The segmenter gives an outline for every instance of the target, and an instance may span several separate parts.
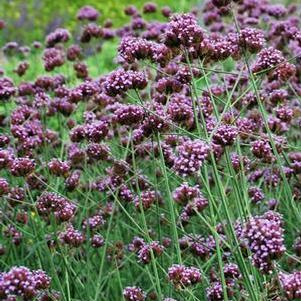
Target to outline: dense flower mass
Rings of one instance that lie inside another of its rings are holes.
[[[12,81],[11,80],[11,79],[5,77],[0,79],[0,100],[3,101],[7,100],[12,96],[15,94],[16,90]]]
[[[23,300],[35,300],[37,295],[44,290],[49,288],[51,280],[44,271],[38,270],[32,271],[25,267],[20,266],[11,268],[8,272],[0,273],[0,300],[16,300],[20,297]]]
[[[100,14],[99,13],[94,7],[87,5],[82,7],[81,7],[77,14],[77,18],[80,20],[96,21],[98,18]]]
[[[26,158],[16,158],[11,162],[10,167],[11,174],[17,177],[25,176],[34,171],[35,165],[34,160],[24,157]]]
[[[168,277],[170,281],[174,286],[179,288],[189,286],[197,283],[201,281],[201,274],[199,270],[197,268],[193,267],[188,267],[181,265],[175,264],[168,269]]]
[[[53,32],[49,34],[46,38],[46,46],[48,47],[52,47],[59,43],[67,42],[70,38],[70,34],[67,29],[59,28]]]
[[[0,26],[1,35],[0,70],[0,301],[109,300],[137,301],[224,300],[301,300],[301,224],[300,220],[301,204],[301,38],[300,3],[296,1],[245,0],[205,0],[192,7],[192,0],[161,7],[157,1],[123,7],[122,1],[104,1],[106,5],[93,1],[78,6],[78,1],[60,2],[55,12],[50,12],[51,2],[47,4],[48,14],[43,14],[44,1],[29,0],[20,7],[11,3],[5,7]],[[34,8],[42,15],[39,22],[30,14]],[[23,28],[29,31],[33,25],[40,24],[25,36],[19,35]],[[13,20],[9,18],[7,12],[15,8]],[[48,20],[51,13],[56,17]]]
[[[224,146],[233,144],[238,134],[237,128],[233,126],[229,125],[222,125],[218,127],[218,128],[215,133],[214,131],[213,137],[213,141],[217,144],[223,145]]]
[[[134,71],[128,70],[130,71],[126,71],[122,69],[119,69],[119,70],[112,72],[107,78],[103,85],[104,85],[105,92],[110,96],[115,96],[121,93],[126,92],[131,89],[142,89],[146,87],[147,83],[147,81],[144,73],[142,72]]]
[[[143,262],[145,264],[149,263],[151,260],[153,255],[154,256],[159,256],[163,253],[164,247],[161,245],[160,245],[158,241],[154,241],[149,244],[145,244],[142,246],[140,248],[137,254],[139,261]]]
[[[281,52],[281,51],[278,50],[272,47],[268,47],[270,48],[265,48],[261,51],[259,53],[256,61],[253,67],[253,72],[269,71],[271,69],[275,67],[284,61],[284,58]]]
[[[92,39],[93,38],[98,39],[102,37],[104,33],[101,27],[94,23],[90,23],[84,27],[81,35],[80,40],[83,43],[89,43]]]
[[[252,258],[254,265],[258,267],[261,271],[266,272],[270,272],[273,268],[273,263],[272,261],[281,257],[286,249],[284,245],[283,231],[282,224],[282,217],[278,214],[272,211],[268,211],[262,216],[256,216],[251,218],[246,224],[242,235],[247,241],[248,246],[252,254]]]
[[[76,205],[75,205],[65,198],[55,193],[47,192],[46,192],[41,195],[37,201],[36,206],[39,214],[45,218],[48,219],[50,218],[50,214],[53,213],[55,217],[59,221],[63,222],[69,220],[74,216],[76,208]]]
[[[145,39],[128,37],[126,35],[122,40],[118,49],[119,53],[121,59],[128,63],[133,63],[137,60],[149,59],[150,60],[159,63],[162,67],[168,62],[171,57],[171,52],[169,48],[161,44],[156,43]]]
[[[64,56],[61,50],[54,48],[49,48],[44,51],[43,59],[44,61],[44,66],[46,71],[51,71],[58,67],[62,66],[64,63]]]
[[[264,35],[264,33],[260,30],[253,28],[245,28],[240,31],[239,36],[239,41],[242,47],[246,49],[251,52],[256,52],[260,51],[263,47],[265,42]]]
[[[123,297],[124,295],[125,300],[130,301],[144,301],[146,297],[145,291],[144,293],[141,288],[137,287],[126,287],[123,292]]]
[[[301,272],[298,271],[291,274],[287,274],[283,273],[280,274],[280,282],[286,298],[289,300],[296,300],[300,298],[301,296]]]
[[[121,105],[116,109],[115,114],[116,121],[122,125],[133,125],[143,120],[144,115],[144,111],[141,107],[134,105]]]
[[[204,39],[204,33],[200,26],[197,23],[195,16],[191,14],[183,14],[181,15],[176,15],[172,16],[171,20],[168,25],[167,29],[164,36],[164,41],[166,45],[173,47],[180,46],[188,47],[194,44],[199,43]]]
[[[178,155],[175,160],[174,169],[181,175],[185,176],[197,173],[203,164],[208,155],[209,149],[208,145],[203,142],[199,140],[187,140],[180,144],[177,149]]]
[[[72,225],[68,225],[66,230],[60,233],[59,237],[60,239],[63,243],[73,247],[78,247],[84,242],[85,238],[83,234],[79,231],[75,229],[74,228]]]

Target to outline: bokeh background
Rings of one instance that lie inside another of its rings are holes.
[[[1,34],[1,38],[2,42],[14,40],[20,43],[30,43],[35,40],[40,40],[44,39],[45,35],[52,31],[58,27],[66,27],[71,31],[76,30],[76,14],[79,8],[85,5],[91,5],[101,12],[101,16],[98,22],[100,24],[107,19],[112,19],[115,28],[128,22],[129,18],[123,12],[124,8],[129,5],[134,5],[140,8],[148,1],[136,0],[92,0],[88,1],[84,0],[0,0],[0,19],[8,20],[6,28]],[[159,7],[168,6],[174,11],[186,11],[198,2],[195,0],[155,0]],[[161,19],[159,11],[155,19]],[[155,18],[152,14],[151,18]]]

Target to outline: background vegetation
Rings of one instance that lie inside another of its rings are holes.
[[[129,18],[123,14],[123,9],[129,5],[134,5],[140,8],[148,1],[140,0],[92,0],[88,1],[78,0],[15,0],[0,0],[0,19],[9,20],[7,27],[2,34],[2,41],[6,42],[13,40],[25,43],[30,43],[35,40],[43,40],[46,34],[50,32],[57,27],[66,27],[71,30],[76,30],[76,14],[79,8],[84,5],[91,5],[99,10],[101,13],[100,23],[107,19],[112,19],[115,28],[128,22]],[[186,11],[198,1],[194,0],[180,0],[176,1],[170,0],[157,0],[156,3],[161,7],[168,5],[175,11]],[[155,19],[160,19],[160,13],[158,13]]]

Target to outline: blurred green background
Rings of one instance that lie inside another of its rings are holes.
[[[107,19],[112,19],[115,28],[130,21],[129,17],[125,16],[123,12],[124,8],[129,5],[135,5],[140,8],[149,1],[135,0],[45,0],[0,0],[0,19],[3,19],[7,24],[6,29],[2,31],[1,36],[2,45],[6,42],[12,40],[26,44],[36,40],[43,40],[46,34],[58,27],[65,27],[72,31],[76,31],[78,25],[77,23],[76,16],[78,9],[84,5],[92,5],[101,12],[101,16],[98,22],[100,24]],[[157,3],[159,8],[168,5],[174,11],[186,11],[198,1],[194,0],[156,0],[151,2]],[[147,16],[147,18],[153,18],[158,19],[162,18],[158,12],[155,16]]]

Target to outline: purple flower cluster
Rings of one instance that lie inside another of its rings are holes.
[[[69,221],[74,215],[76,210],[76,205],[72,203],[67,199],[55,193],[49,192],[44,192],[38,199],[36,203],[36,207],[39,214],[47,220],[51,219],[50,218],[50,214],[53,213],[56,219],[61,222]]]
[[[23,177],[28,175],[33,172],[35,167],[35,163],[33,159],[28,158],[24,157],[24,158],[14,158],[10,164],[10,170],[13,176],[19,177]]]
[[[213,237],[211,236],[207,237],[207,238],[200,235],[196,235],[190,234],[182,237],[179,241],[180,246],[181,250],[188,251],[190,251],[193,255],[198,257],[202,259],[208,259],[210,255],[212,255],[215,250],[215,241]]]
[[[180,216],[181,221],[184,222],[184,223],[189,221],[191,217],[200,213],[208,206],[208,201],[204,196],[200,195],[199,197],[195,198],[186,205],[183,209]]]
[[[50,285],[51,280],[44,271],[38,270],[32,271],[25,267],[20,266],[11,268],[8,272],[0,273],[0,300],[17,300],[17,298],[22,298],[22,300],[35,300],[37,295],[44,290],[48,289]]]
[[[256,204],[261,202],[265,197],[265,196],[261,189],[257,187],[250,187],[248,191],[248,194],[251,199],[251,203],[252,202]]]
[[[248,27],[241,30],[239,34],[239,42],[241,46],[252,53],[256,53],[262,49],[265,43],[264,34],[262,31],[255,28]]]
[[[170,22],[168,23],[168,27],[164,35],[164,42],[167,46],[176,47],[178,46],[189,47],[195,44],[202,42],[204,36],[204,32],[201,27],[197,24],[197,20],[194,15],[190,14],[184,14],[180,15],[173,15]]]
[[[83,221],[83,229],[85,229],[89,228],[90,230],[91,231],[99,229],[99,228],[105,224],[105,220],[102,214],[96,214],[88,218]]]
[[[257,72],[262,71],[262,70],[274,67],[278,64],[282,62],[284,59],[282,54],[281,51],[278,50],[273,48],[274,47],[270,47],[264,49],[258,54],[257,63],[254,67],[254,71]]]
[[[95,236],[94,234],[90,241],[91,242],[91,246],[94,248],[98,248],[102,247],[105,243],[105,241],[102,235],[95,234]]]
[[[49,49],[45,49],[43,57],[45,70],[47,71],[51,71],[55,69],[57,67],[59,67],[63,65],[65,61],[64,56],[62,51],[56,48],[47,48]]]
[[[100,28],[97,24],[91,23],[84,27],[81,35],[80,40],[83,43],[89,43],[92,39],[93,38],[98,39],[102,37],[104,33],[101,27]]]
[[[80,58],[82,54],[82,50],[80,46],[76,45],[72,45],[67,49],[66,56],[69,61],[74,61]]]
[[[1,101],[5,101],[9,100],[9,98],[15,94],[16,90],[16,89],[11,79],[4,77],[5,78],[0,78],[0,99]]]
[[[273,211],[267,211],[264,215],[260,216],[251,217],[246,223],[243,230],[242,236],[247,242],[248,247],[252,253],[252,260],[254,265],[259,268],[262,272],[267,273],[271,272],[273,269],[273,260],[280,258],[283,254],[286,249],[284,245],[284,241],[282,223],[282,219],[281,215]]]
[[[142,72],[134,71],[128,70],[130,71],[126,71],[122,69],[118,69],[120,70],[115,71],[108,75],[108,76],[103,84],[105,92],[110,96],[115,96],[121,93],[127,92],[128,90],[133,89],[144,89],[147,85],[147,80],[145,74]]]
[[[160,196],[156,191],[152,190],[146,190],[141,192],[140,196],[137,196],[134,200],[134,204],[137,209],[140,210],[140,206],[145,210],[149,209],[153,204],[162,202],[162,200]]]
[[[87,5],[82,7],[81,7],[77,14],[77,18],[80,20],[96,21],[98,18],[100,14],[99,13],[94,7]]]
[[[20,63],[14,70],[15,73],[19,75],[18,76],[22,77],[26,73],[30,66],[28,62],[26,61],[24,61]]]
[[[141,245],[137,253],[138,260],[143,263],[146,264],[150,263],[151,259],[152,261],[152,256],[158,257],[159,256],[163,253],[164,249],[165,248],[161,245],[160,245],[158,241],[153,241],[152,243],[146,244]]]
[[[157,5],[155,3],[151,2],[148,2],[144,4],[143,9],[143,13],[147,14],[150,13],[155,13],[157,9]]]
[[[214,133],[212,138],[214,143],[224,146],[231,145],[233,144],[238,134],[238,131],[236,127],[235,126],[227,125],[220,125]]]
[[[70,165],[66,162],[64,162],[58,159],[52,159],[48,164],[48,168],[51,174],[58,176],[65,176],[69,173],[70,167]]]
[[[110,152],[110,148],[105,144],[93,143],[89,143],[86,149],[86,153],[88,157],[91,162],[94,160],[98,161],[101,160],[105,161],[109,159]]]
[[[207,157],[209,152],[209,147],[203,142],[199,140],[186,140],[181,143],[177,148],[178,155],[175,160],[173,169],[179,174],[185,176],[196,174],[200,169]]]
[[[168,112],[172,121],[180,125],[187,127],[188,129],[193,127],[194,125],[194,117],[192,101],[191,99],[180,94],[173,94],[170,98],[170,100],[168,106]]]
[[[130,125],[128,126],[134,125],[142,121],[144,117],[145,113],[143,109],[139,106],[133,105],[120,105],[118,107],[114,113],[116,122],[117,122],[122,125]]]
[[[301,272],[299,271],[298,271],[291,274],[281,273],[279,274],[280,284],[281,282],[281,287],[287,300],[296,300],[301,298]]]
[[[71,225],[68,225],[65,231],[61,232],[59,235],[59,237],[62,242],[63,243],[68,245],[72,247],[77,247],[81,246],[84,242],[85,241],[85,237],[79,230],[73,229],[75,228]]]
[[[252,143],[251,148],[252,152],[255,156],[256,157],[263,160],[263,162],[271,163],[274,159],[273,151],[269,141],[264,139],[262,140],[257,140],[253,142]]]
[[[191,186],[186,182],[185,182],[175,189],[172,195],[173,196],[173,200],[179,204],[183,204],[183,205],[187,204],[187,203],[200,195],[200,190],[198,186]]]
[[[200,282],[201,280],[201,275],[200,270],[194,267],[188,267],[183,265],[175,264],[168,269],[168,278],[171,283],[177,288],[181,288],[193,285]]]
[[[129,37],[124,37],[122,40],[118,49],[120,57],[128,63],[133,63],[137,60],[143,60],[148,59],[154,62],[160,63],[161,66],[164,66],[168,62],[171,57],[171,51],[164,45],[159,44],[145,39]]]
[[[68,30],[62,28],[58,28],[53,32],[49,34],[46,38],[46,47],[50,47],[49,48],[53,47],[57,44],[59,43],[63,43],[67,42],[70,38],[70,34]]]
[[[126,301],[144,301],[146,298],[146,293],[142,291],[142,289],[138,287],[126,287],[123,291],[123,295]]]

